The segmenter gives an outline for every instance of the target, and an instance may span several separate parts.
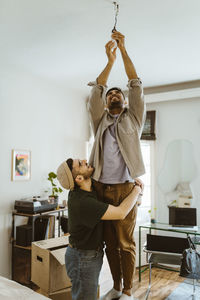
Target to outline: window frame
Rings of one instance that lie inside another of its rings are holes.
[[[150,217],[152,218],[156,218],[156,207],[155,188],[155,141],[153,140],[141,140],[141,146],[142,148],[142,144],[147,144],[149,145],[150,153],[150,206],[141,206],[141,209],[146,207],[149,210],[151,210],[151,214],[149,216],[149,220],[150,222]],[[143,223],[143,224],[146,223],[141,221],[136,225],[138,226]],[[140,210],[140,207],[139,208]]]

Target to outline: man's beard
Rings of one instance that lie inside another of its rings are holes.
[[[123,105],[120,100],[116,101],[111,102],[109,106],[109,110],[115,109],[118,108],[122,108],[123,106]]]
[[[90,178],[91,178],[91,177],[94,172],[94,168],[92,168],[92,169],[87,171],[87,172],[84,173],[86,174],[83,174],[84,179],[86,180]]]

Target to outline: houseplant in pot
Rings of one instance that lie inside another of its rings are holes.
[[[156,223],[156,216],[155,218],[157,208],[155,206],[152,211],[151,209],[149,210],[148,211],[149,215],[150,213],[150,220],[152,224]]]
[[[54,172],[50,172],[47,179],[50,181],[51,185],[51,195],[49,195],[49,199],[54,201],[54,202],[58,203],[58,195],[64,191],[58,186],[57,187],[56,180],[57,176]]]

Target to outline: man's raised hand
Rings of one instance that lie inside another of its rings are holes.
[[[116,46],[114,49],[115,43],[115,42],[111,40],[112,41],[110,41],[105,45],[107,57],[108,57],[108,61],[113,64],[115,62],[116,56],[116,48],[117,50]]]
[[[113,34],[112,32],[111,38],[117,42],[117,45],[120,50],[123,50],[121,49],[125,48],[125,36],[121,33],[117,31],[116,30]]]
[[[108,62],[106,66],[100,74],[97,79],[97,83],[105,86],[107,82],[110,72],[116,59],[116,49],[118,48],[114,48],[115,44],[115,41],[110,40],[105,46],[106,52],[106,54],[108,58]]]

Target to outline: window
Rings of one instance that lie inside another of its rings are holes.
[[[138,210],[137,223],[138,226],[145,223],[150,221],[150,218],[155,217],[155,213],[156,213],[155,209],[154,194],[154,166],[153,168],[154,160],[154,141],[150,141],[144,140],[145,141],[141,141],[141,146],[146,173],[142,176],[140,177],[142,181],[143,181],[145,186],[143,195],[142,199],[142,203]],[[149,213],[149,210],[151,210],[151,213]]]

